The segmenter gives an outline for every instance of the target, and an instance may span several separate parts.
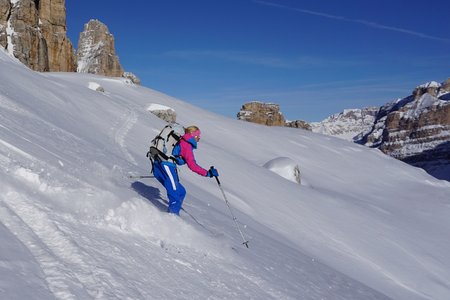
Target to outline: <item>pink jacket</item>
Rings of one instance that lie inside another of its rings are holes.
[[[207,170],[201,167],[197,164],[192,150],[197,148],[197,143],[193,135],[189,133],[186,133],[182,138],[180,142],[180,153],[182,158],[184,159],[190,170],[202,176],[206,176],[208,172]]]

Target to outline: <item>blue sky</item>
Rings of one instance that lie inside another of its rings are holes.
[[[106,24],[116,40],[116,51],[125,70],[135,73],[141,80],[143,85],[234,119],[243,103],[255,100],[280,104],[281,110],[288,120],[319,121],[346,108],[357,108],[382,105],[395,99],[409,95],[417,85],[433,80],[441,82],[450,77],[450,25],[449,21],[450,1],[346,0],[315,1],[277,0],[136,0],[127,2],[119,1],[66,0],[68,35],[77,49],[79,33],[90,19],[97,19]]]

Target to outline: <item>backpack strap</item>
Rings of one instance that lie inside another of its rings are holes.
[[[164,153],[155,147],[153,146],[151,146],[149,151],[148,154],[149,157],[153,157],[157,158],[161,157],[165,160],[169,160],[171,158]]]
[[[170,136],[172,136],[177,142],[177,143],[183,138],[181,137],[174,133],[176,132],[173,130],[168,134],[167,138],[167,142]]]

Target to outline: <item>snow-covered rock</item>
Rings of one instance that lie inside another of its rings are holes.
[[[148,111],[155,115],[159,118],[169,123],[175,123],[177,115],[174,109],[170,107],[160,104],[154,103],[152,103],[147,106],[147,111]]]
[[[140,79],[133,73],[131,72],[124,72],[122,76],[123,77],[128,80],[133,84],[140,85],[141,83]]]
[[[300,168],[296,162],[290,158],[286,157],[278,157],[269,161],[262,166],[266,168],[282,177],[288,180],[296,183],[301,184]]]
[[[105,92],[104,88],[98,83],[96,82],[89,82],[88,84],[88,88],[95,91],[101,92]]]

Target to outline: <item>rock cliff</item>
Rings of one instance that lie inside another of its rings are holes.
[[[65,2],[64,0],[18,0],[14,1],[6,0],[0,0],[0,45],[6,49],[23,63],[32,69],[38,71],[64,71],[71,72],[76,70],[76,63],[73,46],[67,36]]]
[[[441,173],[440,168],[450,169],[450,78],[442,84],[432,82],[419,86],[413,91],[412,95],[385,105],[381,107],[371,131],[362,138],[359,142],[370,147],[375,147],[387,154],[414,165],[422,167],[430,173]],[[445,179],[450,180],[450,171]]]
[[[312,124],[313,131],[346,139],[374,148],[378,148],[384,153],[413,165],[420,167],[436,177],[442,179],[450,180],[450,78],[442,83],[433,81],[419,86],[414,89],[411,95],[386,104],[379,108],[359,109],[346,110],[341,113],[333,115],[321,122]]]
[[[114,38],[105,25],[97,20],[92,20],[84,26],[84,30],[80,35],[77,53],[67,36],[65,0],[0,0],[0,45],[27,66],[36,71],[71,72],[84,72],[113,77],[123,77],[135,84],[140,84],[139,78],[132,73],[124,71],[115,52]]]
[[[36,0],[33,2],[38,3],[39,9],[39,27],[46,42],[48,51],[49,71],[53,71],[72,72],[76,70],[76,60],[73,47],[71,42],[67,36],[66,15],[65,0]]]

